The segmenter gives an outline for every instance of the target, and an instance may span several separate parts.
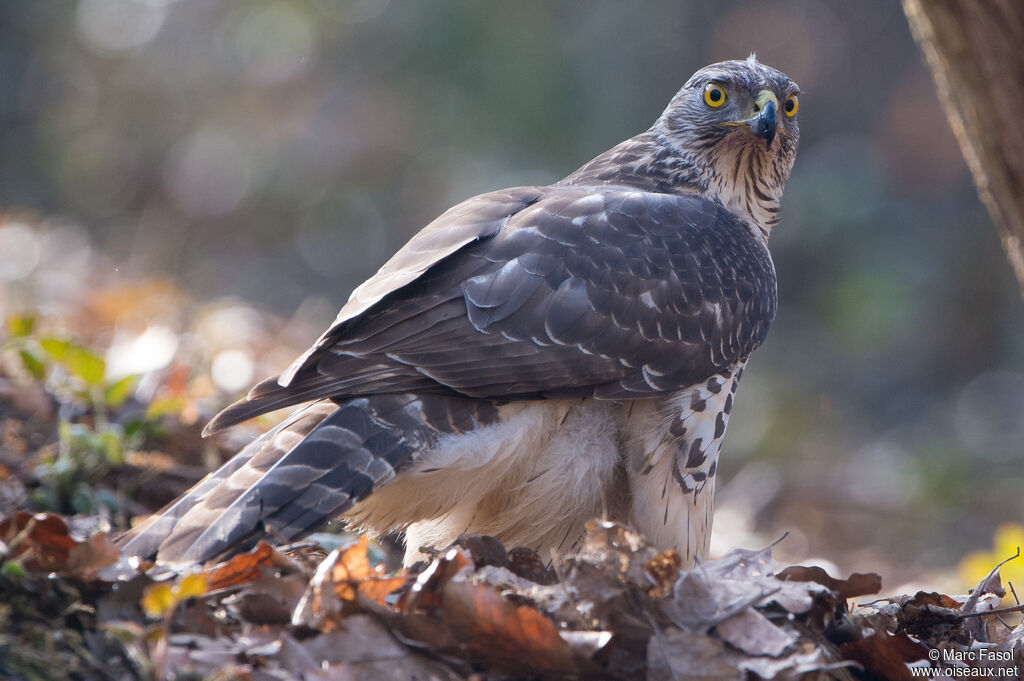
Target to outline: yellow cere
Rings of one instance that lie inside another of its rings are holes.
[[[712,108],[719,108],[724,105],[727,99],[727,93],[725,89],[722,85],[715,83],[708,83],[704,89],[704,100],[707,105]]]
[[[799,107],[799,103],[797,95],[790,95],[785,101],[783,109],[787,117],[792,117],[797,114]]]

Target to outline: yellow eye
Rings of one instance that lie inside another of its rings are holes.
[[[783,105],[783,109],[787,117],[792,117],[797,114],[799,107],[798,97],[795,95],[790,95],[785,101]]]
[[[718,108],[724,105],[727,99],[727,93],[724,87],[716,83],[708,83],[704,89],[704,100],[707,105],[712,108]]]

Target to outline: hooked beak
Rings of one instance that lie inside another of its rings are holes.
[[[755,115],[743,121],[754,135],[765,140],[766,147],[770,148],[778,130],[778,101],[774,93],[763,89],[758,95],[755,101]]]

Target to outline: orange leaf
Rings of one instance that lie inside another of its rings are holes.
[[[386,577],[380,576],[368,579],[358,584],[358,593],[382,605],[387,605],[386,597],[405,585],[408,580],[405,576]]]
[[[367,549],[368,542],[366,536],[361,536],[359,541],[345,549],[331,567],[331,577],[336,595],[341,599],[350,601],[355,600],[357,593],[367,597],[381,604],[386,604],[385,598],[407,581],[405,577],[384,577],[384,566],[371,567]]]
[[[205,572],[208,591],[213,591],[250,582],[258,578],[261,573],[261,567],[272,565],[273,547],[262,540],[254,549],[247,553],[236,555],[229,560],[210,569]]]
[[[442,620],[451,628],[457,639],[464,641],[474,661],[515,674],[568,675],[576,670],[571,649],[566,641],[560,637],[554,622],[534,608],[514,605],[506,600],[494,588],[458,581],[449,581],[444,588]]]

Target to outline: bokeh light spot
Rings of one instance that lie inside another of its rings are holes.
[[[247,74],[254,81],[268,85],[281,83],[295,76],[307,67],[314,48],[314,30],[309,18],[291,6],[283,3],[276,3],[268,5],[254,6],[240,19],[234,29],[234,45],[237,54],[245,65]]]
[[[140,335],[116,337],[107,355],[106,359],[110,376],[119,377],[134,374],[141,374],[161,369],[169,364],[177,351],[179,342],[177,334],[168,327],[161,325],[151,325]]]
[[[30,274],[39,262],[40,252],[39,244],[35,234],[28,226],[18,223],[6,223],[0,227],[0,279],[11,281],[21,279]]]
[[[221,130],[207,127],[182,140],[172,152],[165,174],[165,185],[168,193],[178,208],[188,215],[194,217],[216,217],[230,213],[241,203],[248,193],[252,171],[250,158],[243,148],[232,136]]]
[[[163,3],[140,0],[82,0],[78,6],[76,17],[76,27],[81,40],[90,48],[98,52],[116,53],[133,51],[146,45],[158,34],[166,16],[166,8]]]
[[[228,349],[220,352],[214,357],[211,368],[212,378],[218,387],[229,392],[236,392],[246,388],[252,383],[254,372],[254,366],[252,358],[249,353],[238,349]]]

